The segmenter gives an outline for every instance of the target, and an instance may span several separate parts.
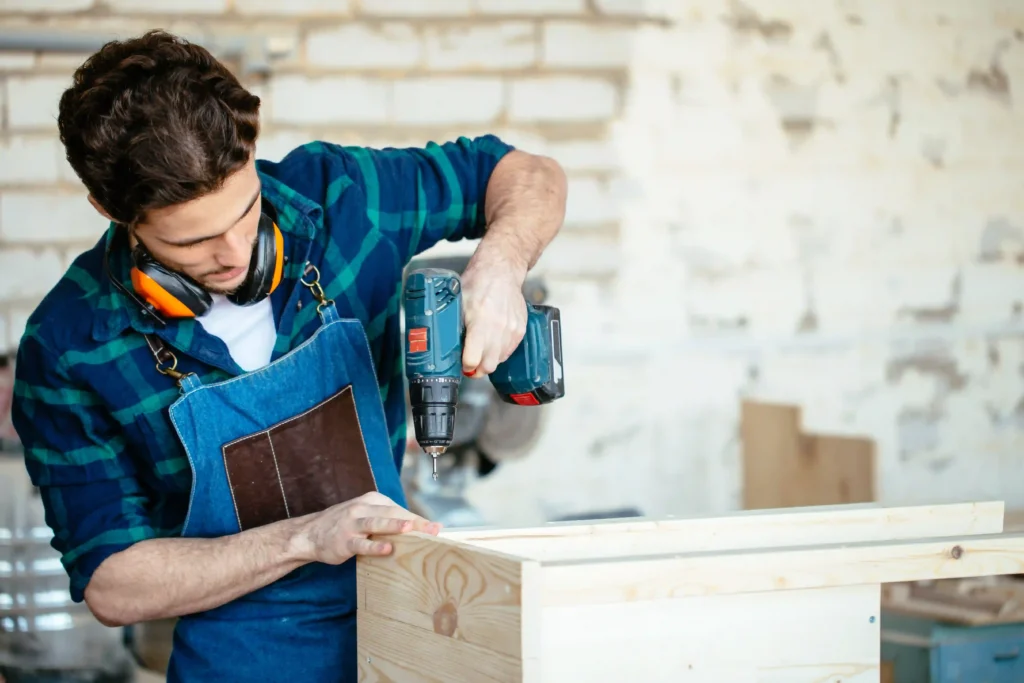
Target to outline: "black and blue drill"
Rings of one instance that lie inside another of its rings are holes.
[[[433,478],[437,478],[437,457],[444,453],[453,440],[460,384],[463,376],[463,346],[465,334],[461,282],[457,273],[446,269],[424,268],[410,272],[404,285],[403,300],[406,336],[405,343],[405,371],[409,384],[412,419],[417,441],[426,453],[432,456]],[[554,307],[527,303],[527,327],[522,341],[509,358],[499,364],[489,378],[503,402],[523,406],[536,406],[550,403],[564,395],[560,311]]]

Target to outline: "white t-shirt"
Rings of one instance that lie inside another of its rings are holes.
[[[258,369],[269,363],[276,340],[276,330],[270,296],[251,306],[239,306],[230,302],[224,295],[212,294],[213,305],[207,313],[197,319],[207,332],[220,338],[227,346],[232,357],[244,371],[250,371]]]

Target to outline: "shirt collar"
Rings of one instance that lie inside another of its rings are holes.
[[[129,247],[123,231],[111,222],[102,241],[100,259],[99,288],[92,333],[96,341],[109,341],[129,327],[143,334],[155,333],[163,326],[142,310],[136,302],[117,287],[110,279],[114,278],[130,292],[134,292],[131,282],[131,260]],[[322,220],[323,210],[321,206],[271,175],[264,167],[264,162],[257,161],[257,170],[262,186],[262,195],[277,211],[277,223],[287,242],[291,239],[312,240]],[[168,326],[174,325],[176,321],[168,321]],[[108,257],[105,266],[104,253]]]

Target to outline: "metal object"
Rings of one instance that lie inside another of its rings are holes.
[[[97,621],[84,603],[72,603],[68,587],[68,578],[61,564],[59,553],[50,546],[52,532],[45,523],[43,507],[36,491],[27,477],[22,459],[18,453],[0,453],[0,567],[0,678],[10,683],[21,681],[64,683],[113,683],[132,680],[135,664],[124,644],[122,629],[105,627]]]
[[[109,41],[125,38],[119,35],[49,30],[45,31],[21,29],[0,29],[0,51],[30,51],[72,53],[93,53]],[[257,35],[237,36],[197,35],[186,34],[183,38],[205,47],[219,59],[239,59],[242,74],[268,74],[271,68],[271,60],[285,55],[289,50],[276,45],[271,38]]]

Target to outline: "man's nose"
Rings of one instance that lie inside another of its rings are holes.
[[[252,240],[247,235],[245,231],[230,231],[224,235],[221,249],[218,255],[218,259],[223,266],[233,268],[241,267],[247,265],[251,257],[252,249]]]

